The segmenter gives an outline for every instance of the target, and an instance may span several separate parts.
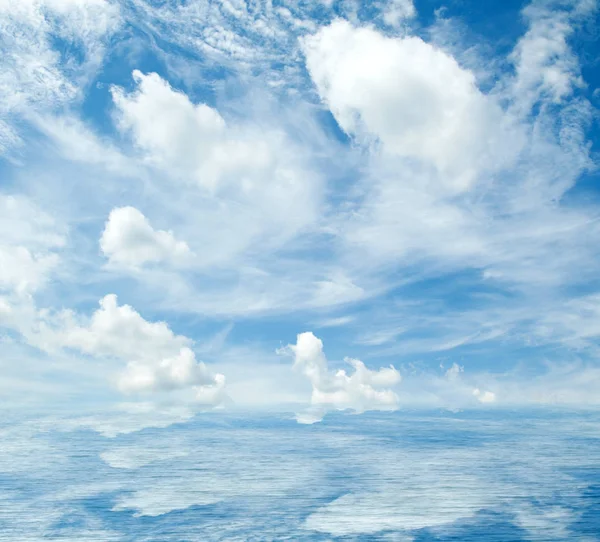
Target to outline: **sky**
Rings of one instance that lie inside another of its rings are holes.
[[[596,407],[600,404],[600,281],[600,197],[598,172],[600,83],[598,9],[595,0],[476,1],[390,0],[227,1],[185,0],[0,0],[0,395],[2,403],[19,412],[53,409],[117,411],[124,423],[164,425],[206,411],[293,411],[299,423],[316,423],[333,411],[392,411],[405,408],[490,409],[537,406]]]

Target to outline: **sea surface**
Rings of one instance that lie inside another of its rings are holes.
[[[23,418],[6,412],[0,427],[0,540],[21,542],[45,540],[64,541],[353,541],[595,541],[600,540],[600,412],[504,411],[329,414],[321,424],[299,425],[290,414],[258,414],[206,413],[174,423],[168,420],[154,420],[142,429],[121,416],[89,415],[69,418],[53,416]]]

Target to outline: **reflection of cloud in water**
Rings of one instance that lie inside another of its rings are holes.
[[[367,414],[360,416],[334,414],[318,426],[300,426],[292,419],[269,417],[243,419],[225,415],[204,417],[166,428],[152,428],[111,438],[77,427],[73,420],[62,427],[43,422],[14,424],[4,428],[0,469],[4,505],[0,517],[0,536],[27,541],[46,535],[68,540],[127,540],[159,535],[161,540],[178,540],[186,536],[201,536],[205,540],[277,539],[287,535],[299,540],[321,540],[325,537],[372,536],[395,540],[479,540],[488,532],[487,540],[564,540],[597,534],[600,504],[597,467],[600,457],[596,436],[600,422],[595,415],[554,414],[524,416],[462,413],[454,414]],[[43,434],[30,429],[37,425],[45,428]]]

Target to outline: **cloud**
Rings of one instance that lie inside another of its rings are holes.
[[[597,339],[600,335],[600,295],[595,293],[574,298],[565,302],[560,309],[548,309],[536,322],[533,332],[534,340],[540,343],[562,343],[581,350],[590,350],[595,351],[597,347]]]
[[[468,189],[482,171],[492,171],[511,161],[518,147],[512,148],[498,144],[507,138],[510,130],[499,106],[478,90],[474,74],[460,66],[452,56],[417,37],[390,38],[369,27],[354,27],[346,21],[338,20],[303,41],[307,67],[321,97],[345,132],[364,141],[374,137],[381,142],[384,152],[418,160],[434,166],[440,172],[440,189],[458,192]]]
[[[379,346],[394,340],[399,336],[403,334],[406,328],[398,327],[397,328],[387,329],[382,329],[380,328],[370,332],[362,333],[355,341],[357,344],[373,346]]]
[[[416,10],[412,0],[390,0],[384,4],[383,11],[383,19],[386,24],[390,26],[395,27],[407,19],[410,19],[416,16]]]
[[[308,414],[299,415],[299,421],[306,423],[310,419],[310,423],[320,420],[327,411],[350,409],[360,413],[369,410],[395,410],[398,405],[398,397],[391,388],[399,384],[401,377],[398,371],[392,366],[375,371],[370,370],[359,360],[346,358],[346,362],[355,369],[349,376],[343,368],[334,373],[330,372],[323,350],[323,342],[310,332],[298,334],[296,344],[287,347],[294,356],[294,368],[302,372],[312,385],[311,408]]]
[[[136,145],[145,153],[147,159],[165,168],[173,168],[182,176],[189,175],[193,181],[210,190],[214,190],[230,176],[234,177],[245,169],[268,167],[271,157],[267,147],[251,140],[230,140],[227,136],[227,128],[224,120],[217,111],[205,104],[194,105],[184,93],[173,90],[168,83],[154,73],[145,75],[136,70],[132,75],[138,87],[136,92],[127,94],[116,86],[112,90],[113,99],[119,113],[118,122],[121,130],[130,132]]]
[[[570,306],[577,312],[566,291],[594,280],[592,271],[599,262],[594,239],[598,232],[595,207],[568,197],[579,176],[591,166],[587,136],[592,107],[576,93],[559,88],[578,88],[581,68],[568,39],[591,12],[591,3],[559,3],[535,2],[523,12],[530,29],[516,45],[510,59],[516,71],[496,66],[495,81],[482,90],[479,83],[490,64],[487,53],[470,58],[469,69],[448,51],[414,36],[391,37],[373,26],[337,20],[302,40],[308,69],[319,96],[339,124],[365,154],[364,175],[355,188],[358,196],[349,203],[349,210],[333,217],[333,227],[351,273],[374,277],[392,292],[369,309],[357,342],[392,345],[374,354],[404,357],[477,345],[539,344],[556,339],[569,349],[574,333],[565,330],[572,326],[556,307]],[[441,305],[429,295],[429,279],[442,277],[454,285],[443,289]],[[399,310],[398,300],[405,296],[419,301]],[[592,321],[579,329],[594,328]],[[564,77],[550,77],[558,70]],[[474,387],[460,391],[470,395]]]
[[[576,88],[584,86],[578,58],[571,49],[568,40],[575,31],[575,26],[595,10],[595,2],[586,0],[578,0],[571,2],[561,2],[556,0],[546,1],[535,0],[523,9],[522,16],[529,25],[527,32],[518,42],[510,58],[514,62],[516,73],[512,90],[521,106],[529,108],[539,100],[559,103],[570,96]]]
[[[303,82],[302,64],[297,45],[297,37],[308,32],[314,32],[318,25],[313,16],[315,6],[323,17],[329,18],[334,14],[331,3],[305,6],[292,4],[272,6],[255,6],[237,2],[169,4],[154,5],[143,0],[135,0],[129,17],[133,26],[142,28],[161,40],[143,41],[144,46],[153,48],[157,55],[164,59],[171,70],[179,72],[188,82],[205,79],[203,71],[184,62],[174,51],[183,49],[196,56],[209,69],[217,66],[239,74],[244,78],[253,72],[260,73],[261,82],[276,92],[295,94]],[[282,69],[271,69],[276,62]],[[343,3],[340,8],[345,11],[347,6]]]
[[[114,141],[105,136],[99,136],[92,127],[84,122],[75,115],[63,113],[63,114],[48,113],[39,115],[36,119],[36,128],[53,143],[53,151],[73,165],[80,163],[85,164],[94,168],[100,166],[99,170],[92,169],[95,174],[109,174],[108,182],[114,182],[114,175],[127,177],[140,178],[143,168],[138,163],[117,147]]]
[[[310,165],[305,150],[296,145],[271,119],[261,120],[261,126],[248,121],[227,120],[215,109],[203,103],[193,103],[187,95],[171,87],[168,82],[154,73],[146,74],[134,70],[135,90],[128,93],[118,87],[112,88],[116,119],[119,129],[130,136],[139,158],[149,167],[165,194],[179,193],[172,202],[179,200],[185,224],[193,233],[198,249],[190,247],[199,256],[193,260],[193,267],[204,269],[214,266],[240,269],[246,251],[263,254],[276,250],[316,223],[322,199],[322,178]]]
[[[22,140],[14,129],[6,122],[0,119],[0,156],[7,154],[10,149],[20,146],[23,143]]]
[[[119,389],[124,392],[170,391],[190,387],[198,387],[197,398],[204,402],[217,404],[221,402],[218,396],[225,386],[225,379],[223,375],[214,376],[209,372],[204,363],[196,361],[194,353],[188,348],[182,348],[177,356],[163,359],[154,367],[138,362],[129,362],[125,371],[119,376],[118,383]],[[214,386],[213,394],[207,393],[200,388],[207,385]]]
[[[571,261],[596,260],[591,244],[590,227],[595,230],[593,212],[584,206],[556,205],[591,163],[584,135],[592,115],[589,104],[581,99],[563,103],[560,111],[543,107],[533,112],[518,106],[524,93],[517,76],[505,72],[498,75],[498,84],[486,93],[479,89],[477,73],[460,65],[451,54],[417,37],[388,37],[374,28],[337,20],[302,40],[307,67],[318,94],[342,128],[367,154],[364,180],[357,185],[359,195],[349,212],[336,215],[333,226],[352,266],[364,272],[366,268],[393,263],[412,275],[416,265],[433,276],[458,269],[482,269],[490,282],[539,284],[569,281]],[[557,60],[574,56],[567,46],[551,58]],[[564,248],[564,257],[548,259],[558,243]],[[537,25],[536,11],[531,12],[530,25]]]
[[[446,378],[452,381],[457,379],[460,375],[460,373],[464,372],[464,367],[460,366],[456,363],[453,363],[451,367],[447,370],[445,374]]]
[[[24,246],[34,251],[56,249],[63,247],[66,243],[66,233],[63,226],[53,217],[24,195],[0,193],[0,228],[2,232],[2,243],[14,246]]]
[[[578,180],[593,165],[588,128],[595,112],[583,96],[582,66],[571,42],[592,11],[594,2],[535,1],[522,12],[527,31],[507,57],[489,55],[494,45],[466,49],[461,33],[451,45],[442,23],[410,32],[416,8],[409,0],[377,2],[367,11],[354,2],[321,5],[257,6],[233,3],[78,0],[26,0],[15,6],[0,0],[0,22],[7,51],[0,61],[0,153],[19,147],[6,163],[7,185],[29,196],[0,196],[0,320],[9,331],[2,341],[22,342],[11,360],[33,345],[76,378],[87,371],[113,374],[117,388],[128,393],[220,403],[223,385],[196,356],[221,364],[219,354],[194,347],[200,337],[177,335],[166,322],[150,322],[140,314],[166,314],[187,326],[192,313],[210,327],[233,317],[277,314],[283,326],[319,321],[340,344],[371,347],[369,360],[393,357],[404,378],[401,394],[378,381],[362,362],[347,360],[355,369],[335,373],[325,361],[297,364],[299,371],[320,374],[283,387],[287,369],[270,365],[243,367],[232,358],[245,350],[232,348],[224,371],[238,395],[257,405],[298,402],[300,382],[312,387],[312,410],[298,416],[315,420],[331,409],[395,408],[396,403],[479,406],[494,397],[497,405],[560,401],[575,405],[578,389],[591,405],[590,385],[577,377],[578,371],[598,382],[590,366],[573,367],[562,388],[551,374],[527,387],[507,367],[522,360],[538,364],[550,349],[552,358],[595,355],[600,318],[594,289],[599,261],[597,207]],[[422,355],[436,367],[441,353],[458,362],[445,373],[412,375],[403,368]],[[503,359],[497,375],[472,372],[463,353]],[[243,341],[252,333],[244,322],[228,340]],[[101,307],[88,317],[80,307],[101,297]],[[140,71],[149,64],[138,52],[156,56],[155,73]],[[271,345],[244,357],[251,365]],[[23,362],[24,383],[35,361]],[[511,348],[531,347],[517,360]],[[99,70],[108,49],[110,65]],[[113,291],[132,305],[119,305]]]
[[[488,391],[482,391],[477,388],[473,389],[473,395],[482,403],[486,404],[489,403],[494,403],[496,400],[496,396],[494,392]]]
[[[493,405],[506,406],[516,406],[514,395],[505,393],[511,385],[521,382],[521,375],[503,373],[493,374],[483,371],[475,371],[466,369],[454,361],[447,370],[442,363],[440,366],[441,372],[423,366],[418,362],[402,364],[403,382],[398,402],[400,408],[442,408],[451,410],[464,409],[489,408]],[[495,390],[499,393],[491,392],[490,388]]]
[[[0,293],[23,295],[30,294],[42,287],[59,264],[59,251],[66,243],[65,235],[58,224],[48,215],[26,198],[19,196],[0,194],[0,228],[2,232],[0,239]]]
[[[137,266],[152,262],[161,262],[176,263],[187,258],[191,255],[188,245],[183,241],[177,241],[171,231],[154,230],[145,216],[138,210],[131,206],[112,209],[100,240],[100,247],[111,263],[124,265]]]
[[[19,140],[19,120],[25,119],[35,122],[36,114],[57,108],[82,97],[82,87],[89,76],[93,74],[102,61],[108,36],[114,33],[121,23],[118,4],[105,0],[24,0],[16,3],[4,0],[0,2],[0,26],[3,30],[3,54],[0,60],[0,120],[4,117],[8,128],[0,129],[0,149],[10,150]],[[55,43],[61,43],[62,47],[54,49]]]
[[[18,293],[23,293],[33,289],[34,290],[44,282],[48,274],[58,264],[58,256],[55,254],[33,254],[25,247],[6,247],[0,247],[0,288],[14,289]]]
[[[130,133],[136,146],[143,152],[145,159],[158,166],[167,169],[171,178],[178,176],[183,181],[192,182],[212,193],[226,193],[231,190],[240,191],[241,199],[249,198],[259,204],[254,198],[269,198],[269,192],[284,198],[304,198],[309,184],[300,183],[294,165],[295,158],[280,142],[283,134],[258,130],[253,127],[227,123],[217,110],[203,103],[195,104],[183,93],[175,90],[155,73],[144,74],[136,70],[132,74],[138,90],[128,94],[118,87],[112,87],[112,96],[118,112],[117,119],[120,130]]]
[[[96,357],[109,356],[128,362],[126,368],[117,378],[117,387],[124,393],[136,393],[187,390],[193,391],[193,400],[198,403],[217,405],[225,399],[225,378],[222,374],[212,375],[203,362],[196,361],[194,352],[188,347],[193,343],[189,338],[174,334],[165,322],[148,322],[129,305],[118,306],[116,295],[107,295],[100,302],[100,308],[92,316],[87,325],[77,325],[67,317],[67,324],[57,331],[57,340],[62,346],[76,349]]]
[[[315,323],[315,325],[320,328],[341,327],[350,324],[355,320],[355,316],[351,315],[347,315],[345,316],[341,316],[323,319]]]
[[[143,358],[164,357],[191,344],[191,340],[183,336],[175,335],[165,322],[148,322],[129,305],[118,305],[117,296],[111,293],[100,300],[100,308],[94,312],[87,325],[70,325],[64,330],[63,341],[65,345],[77,348],[86,353],[97,355],[107,355],[128,358]]]

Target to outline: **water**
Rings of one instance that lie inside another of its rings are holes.
[[[67,419],[54,416],[29,420],[5,418],[0,431],[0,540],[120,541],[383,540],[406,541],[600,541],[600,414],[565,412],[452,412],[438,411],[329,415],[322,424],[299,426],[290,415],[239,415],[219,413],[205,414],[165,427],[149,427],[136,431],[125,419],[97,415]]]

